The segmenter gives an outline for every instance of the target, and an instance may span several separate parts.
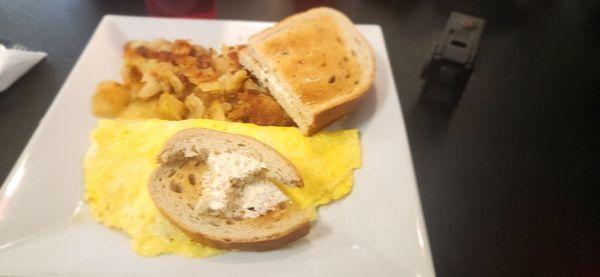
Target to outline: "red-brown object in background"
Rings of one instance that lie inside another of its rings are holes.
[[[217,16],[215,0],[145,0],[146,7],[147,11],[150,16],[173,17],[196,18],[217,18]]]

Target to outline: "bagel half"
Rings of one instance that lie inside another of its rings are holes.
[[[282,202],[265,214],[255,218],[232,218],[196,212],[195,206],[201,196],[202,190],[201,174],[206,168],[205,160],[209,153],[236,153],[256,159],[267,165],[265,178],[289,186],[302,186],[302,181],[297,171],[291,163],[272,148],[250,137],[198,128],[181,131],[168,140],[158,156],[159,167],[155,170],[150,179],[148,189],[154,203],[161,213],[192,239],[201,244],[221,249],[233,249],[255,251],[263,251],[279,248],[304,236],[309,232],[312,213],[310,209],[303,210],[291,201]]]

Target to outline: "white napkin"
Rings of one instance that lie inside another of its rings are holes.
[[[13,49],[7,49],[2,45],[0,43],[0,93],[6,89],[25,73],[42,59],[48,55],[43,52],[26,51]]]

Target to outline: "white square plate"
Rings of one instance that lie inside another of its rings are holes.
[[[164,38],[168,39],[187,38],[198,44],[219,48],[222,43],[232,44],[245,42],[249,35],[260,31],[273,23],[243,21],[164,19],[118,16],[106,16],[99,25],[83,53],[4,184],[0,192],[0,275],[37,276],[235,276],[433,276],[434,272],[403,120],[381,28],[376,25],[357,25],[373,47],[376,55],[377,73],[373,89],[354,112],[331,128],[356,128],[360,129],[363,155],[363,167],[355,172],[355,186],[352,193],[344,199],[321,208],[319,219],[308,237],[289,247],[275,251],[260,253],[236,252],[204,259],[196,259],[173,255],[141,258],[132,251],[129,238],[122,233],[97,224],[81,200],[83,195],[82,158],[90,143],[89,134],[97,122],[90,112],[91,98],[95,85],[102,80],[120,79],[119,71],[122,63],[122,47],[127,40]]]

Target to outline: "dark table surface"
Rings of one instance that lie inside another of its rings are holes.
[[[600,276],[600,81],[600,1],[513,0],[489,1],[366,1],[346,0],[342,1],[250,1],[243,5],[232,1],[218,1],[217,16],[224,19],[275,20],[314,5],[332,5],[344,12],[356,23],[379,23],[383,28],[407,128],[436,271],[439,276]],[[147,15],[143,1],[68,1],[0,0],[0,36],[47,52],[49,56],[6,91],[0,94],[0,180],[5,178],[62,84],[102,16],[108,14]],[[477,66],[462,98],[452,112],[419,100],[422,82],[418,75],[435,39],[439,35],[451,10],[485,18],[487,22]]]

